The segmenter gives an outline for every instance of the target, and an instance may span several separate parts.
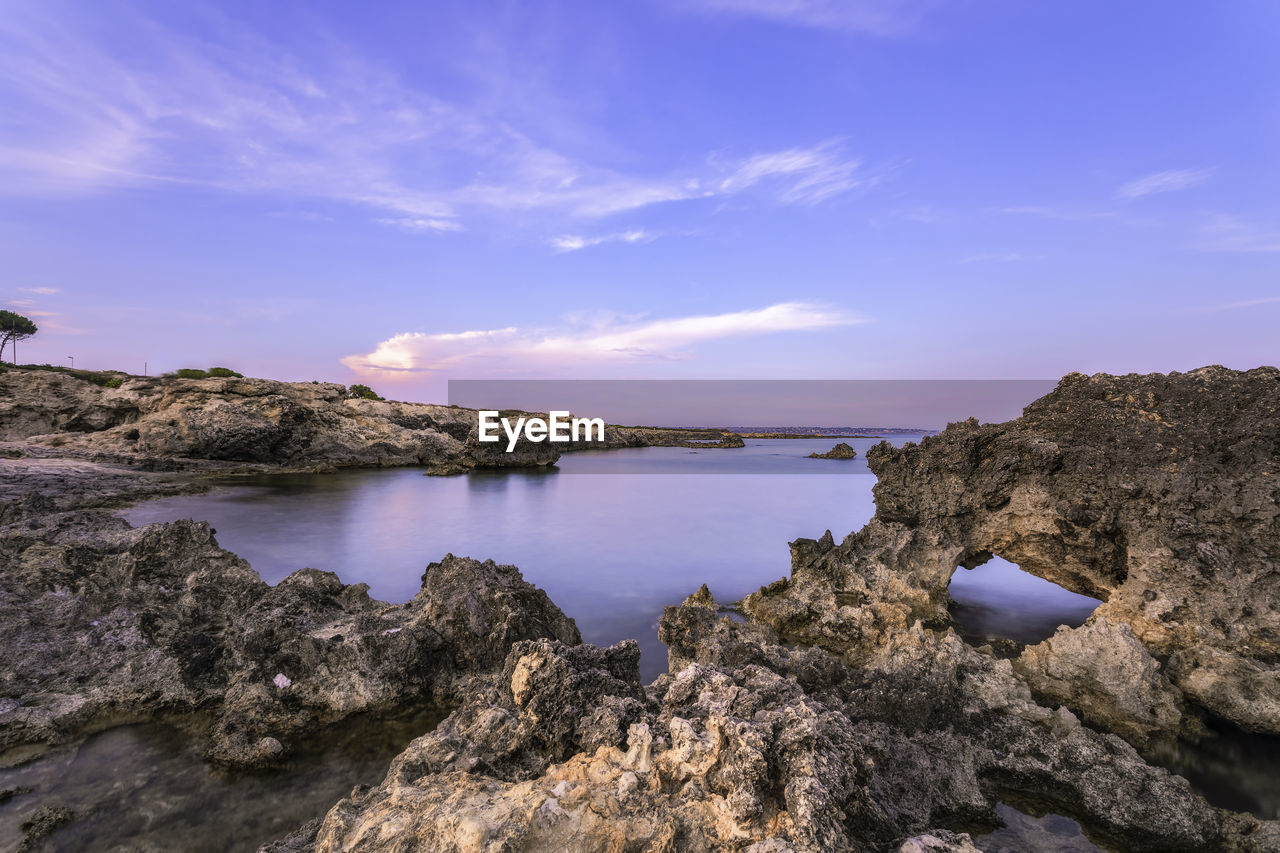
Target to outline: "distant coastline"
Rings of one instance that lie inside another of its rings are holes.
[[[820,438],[874,438],[888,435],[917,434],[936,435],[940,430],[905,427],[877,427],[855,426],[820,427],[789,425],[791,426],[734,426],[723,429],[745,438],[785,438],[789,439]]]

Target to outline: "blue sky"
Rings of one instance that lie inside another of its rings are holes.
[[[133,3],[0,0],[0,298],[43,328],[19,349],[20,360],[139,371],[225,363],[252,375],[367,383],[399,399],[442,399],[447,378],[1016,378],[1276,363],[1280,272],[1280,5],[1270,2],[888,2],[884,0],[676,0],[510,3]]]

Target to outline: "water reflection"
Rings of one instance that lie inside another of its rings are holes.
[[[732,601],[789,573],[788,541],[833,530],[838,537],[863,525],[873,514],[870,477],[861,458],[848,463],[806,459],[816,449],[830,449],[830,440],[755,441],[742,449],[692,452],[684,448],[651,448],[566,454],[559,469],[476,472],[451,478],[426,477],[414,469],[350,471],[321,475],[283,475],[239,481],[215,493],[147,502],[124,513],[134,525],[190,517],[212,523],[221,545],[245,558],[272,584],[301,567],[335,570],[345,582],[366,582],[375,598],[405,602],[417,592],[425,565],[450,553],[514,564],[577,621],[586,641],[608,644],[633,636],[642,642],[642,675],[648,680],[665,670],[665,650],[657,640],[657,621],[665,605],[677,603],[705,581],[720,600]],[[877,439],[853,440],[861,456]],[[617,476],[572,476],[583,473],[603,474],[610,464]]]
[[[1275,820],[1280,818],[1280,737],[1249,733],[1221,721],[1211,721],[1209,736],[1194,744],[1183,742],[1159,745],[1151,757],[1153,761],[1184,777],[1215,806],[1254,814],[1261,818]]]
[[[302,744],[287,766],[270,772],[226,773],[204,763],[200,751],[202,741],[177,728],[160,723],[123,726],[91,736],[81,746],[61,749],[20,767],[0,770],[0,789],[15,792],[0,807],[0,848],[17,850],[22,838],[22,825],[42,806],[69,808],[76,819],[53,833],[39,849],[58,851],[219,851],[251,851],[324,814],[356,785],[380,783],[390,760],[414,738],[430,731],[440,719],[436,715],[419,713],[381,720],[358,717],[322,731],[323,742]]]
[[[1105,853],[1102,849],[1092,843],[1083,833],[1080,826],[1076,821],[1058,814],[1049,813],[1038,816],[1025,813],[1003,802],[997,804],[996,811],[1004,826],[989,833],[974,837],[974,844],[984,853]]]
[[[972,570],[957,568],[948,590],[953,600],[952,615],[958,633],[977,644],[1003,637],[1027,644],[1038,643],[1053,635],[1060,626],[1076,627],[1083,623],[1100,603],[1097,599],[1071,592],[1058,585],[1023,571],[1017,565],[993,556],[989,561]]]

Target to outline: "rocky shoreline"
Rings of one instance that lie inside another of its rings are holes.
[[[188,379],[168,376],[146,377],[78,371],[0,368],[0,458],[24,456],[69,458],[129,465],[134,469],[228,475],[293,471],[326,471],[340,468],[414,466],[434,475],[454,475],[475,469],[553,467],[561,452],[655,446],[743,448],[742,438],[725,430],[606,426],[604,440],[553,445],[519,439],[512,453],[504,445],[479,442],[477,410],[459,407],[351,397],[344,386],[333,383],[284,382],[242,377]],[[503,410],[502,416],[531,414]]]
[[[355,790],[321,818],[268,848],[276,851],[529,850],[974,851],[965,829],[996,825],[999,802],[1029,800],[1078,820],[1095,841],[1122,851],[1280,850],[1280,824],[1210,806],[1186,781],[1151,762],[1161,742],[1206,736],[1205,721],[1280,734],[1280,371],[1207,369],[1164,376],[1071,376],[1009,424],[964,423],[899,449],[882,442],[867,457],[875,476],[876,518],[838,544],[831,535],[792,543],[792,574],[744,600],[745,622],[726,617],[705,587],[661,616],[671,673],[642,685],[633,641],[603,649],[581,643],[574,623],[512,567],[450,556],[427,568],[420,593],[408,605],[384,605],[329,573],[303,569],[272,588],[216,542],[208,526],[187,521],[132,529],[102,507],[201,486],[181,471],[404,464],[463,470],[487,464],[450,408],[343,399],[337,388],[255,380],[165,380],[88,393],[63,377],[0,373],[0,417],[7,459],[0,459],[1,745],[13,762],[120,720],[199,712],[212,716],[208,758],[237,767],[271,764],[305,731],[355,713],[428,705],[451,712],[437,728],[409,744],[380,785]],[[1103,603],[1085,625],[1013,652],[968,645],[954,632],[947,606],[950,575],[996,555]]]

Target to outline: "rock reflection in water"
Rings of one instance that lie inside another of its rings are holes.
[[[68,808],[76,819],[52,833],[38,849],[57,851],[251,851],[322,815],[356,785],[380,782],[391,759],[413,739],[433,729],[440,716],[421,713],[390,720],[351,719],[324,732],[322,741],[303,747],[289,764],[277,771],[257,773],[226,773],[211,767],[200,757],[199,740],[170,725],[156,723],[122,726],[89,737],[81,746],[59,750],[20,767],[0,770],[0,791],[13,793],[0,807],[0,849],[16,849],[23,838],[22,824],[44,807]]]
[[[1249,733],[1223,722],[1215,720],[1209,724],[1210,735],[1194,744],[1182,742],[1157,746],[1151,760],[1188,779],[1196,789],[1214,806],[1251,813],[1263,819],[1280,819],[1280,787],[1277,783],[1277,770],[1280,766],[1280,737]]]

